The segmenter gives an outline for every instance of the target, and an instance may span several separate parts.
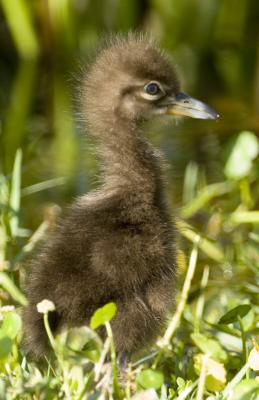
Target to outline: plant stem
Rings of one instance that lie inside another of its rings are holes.
[[[196,396],[196,400],[203,400],[203,396],[205,387],[206,374],[206,370],[207,364],[209,358],[209,354],[206,354],[203,356],[201,369],[200,376],[198,386],[197,394]]]
[[[242,353],[243,363],[245,364],[247,361],[247,354],[246,343],[246,339],[243,324],[242,319],[239,315],[238,318],[238,319],[240,327],[242,343]]]
[[[198,299],[196,309],[195,327],[198,332],[200,327],[200,322],[203,313],[205,300],[204,291],[208,283],[209,275],[209,267],[207,264],[204,268],[202,277],[201,281],[200,290],[201,288],[201,293]]]
[[[107,335],[110,341],[111,362],[112,366],[113,376],[113,389],[115,397],[120,399],[121,398],[120,389],[118,378],[118,370],[116,356],[115,346],[113,338],[112,330],[111,326],[109,322],[106,322],[105,325],[107,333]]]
[[[247,372],[249,368],[249,366],[247,362],[242,368],[229,383],[226,387],[222,393],[224,399],[228,399],[230,394],[236,385],[241,381],[243,377]]]
[[[195,271],[197,263],[198,253],[198,247],[200,236],[196,234],[195,242],[191,254],[188,268],[180,299],[178,306],[170,324],[169,325],[162,339],[161,344],[162,347],[166,346],[170,343],[171,339],[174,334],[176,329],[178,326],[182,316],[186,303],[190,289],[191,284]]]
[[[45,312],[43,316],[44,324],[46,332],[50,342],[51,346],[52,347],[54,351],[56,351],[56,347],[55,340],[51,331],[48,320],[48,312]]]

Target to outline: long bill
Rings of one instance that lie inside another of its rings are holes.
[[[175,97],[169,100],[167,109],[166,114],[170,115],[181,116],[188,116],[193,118],[204,119],[212,119],[214,120],[219,118],[219,114],[209,106],[202,102],[182,92],[181,92]]]

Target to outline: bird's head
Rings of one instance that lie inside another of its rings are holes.
[[[111,124],[120,121],[135,123],[146,120],[158,115],[186,116],[203,119],[218,119],[218,114],[206,104],[191,97],[181,91],[179,80],[168,56],[157,47],[152,40],[143,36],[135,35],[130,35],[125,38],[115,38],[101,51],[87,73],[83,87],[83,112],[90,127],[97,129],[108,129]]]

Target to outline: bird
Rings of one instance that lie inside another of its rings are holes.
[[[117,313],[111,322],[116,350],[118,357],[129,360],[148,346],[153,344],[165,327],[168,313],[174,305],[177,264],[177,231],[166,194],[165,162],[162,153],[147,140],[145,134],[147,121],[166,116],[187,116],[203,119],[217,119],[218,115],[212,108],[182,92],[178,75],[169,55],[158,46],[154,39],[144,34],[130,33],[124,36],[116,35],[106,40],[83,76],[79,92],[81,115],[85,123],[87,134],[94,138],[97,156],[100,162],[100,184],[98,188],[77,198],[68,209],[28,267],[26,286],[28,305],[23,311],[23,318],[25,349],[36,359],[40,359],[49,352],[48,340],[44,327],[42,316],[37,310],[37,304],[45,299],[52,301],[56,307],[49,315],[50,326],[54,334],[71,327],[78,327],[88,324],[95,310],[112,301],[117,305]]]

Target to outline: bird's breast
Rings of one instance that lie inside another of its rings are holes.
[[[170,274],[173,263],[173,251],[170,242],[170,238],[169,229],[163,224],[152,227],[139,225],[135,227],[131,225],[122,227],[113,231],[108,232],[93,245],[91,257],[91,270],[98,276],[106,276],[110,285],[118,285],[133,286],[138,285],[152,277],[161,274]]]

